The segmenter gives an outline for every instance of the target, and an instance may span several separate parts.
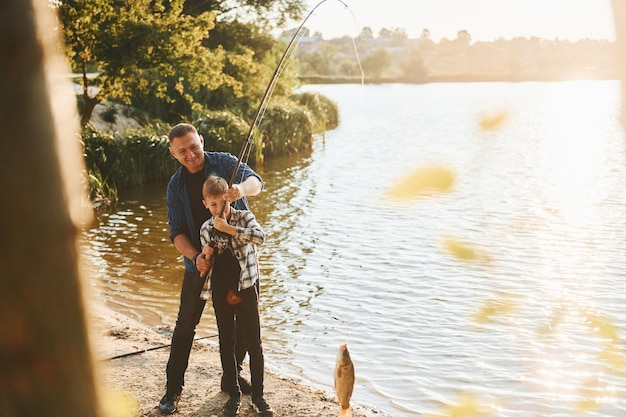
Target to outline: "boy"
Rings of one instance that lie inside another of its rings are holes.
[[[251,211],[236,209],[227,204],[224,195],[229,188],[226,180],[217,176],[208,176],[202,187],[203,203],[213,216],[200,227],[200,238],[203,249],[202,255],[198,257],[197,263],[201,276],[207,276],[204,292],[210,290],[218,328],[220,354],[223,372],[223,383],[230,397],[222,409],[225,415],[235,415],[239,412],[241,392],[238,382],[237,363],[234,350],[235,342],[235,316],[239,327],[242,326],[250,359],[251,385],[251,402],[256,411],[263,416],[273,416],[273,411],[263,397],[264,361],[260,331],[260,320],[258,306],[258,287],[259,271],[256,245],[263,244],[265,237],[264,231]]]

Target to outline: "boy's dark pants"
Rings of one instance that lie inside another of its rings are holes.
[[[256,285],[238,293],[242,300],[238,305],[230,305],[227,300],[227,293],[229,288],[212,287],[212,300],[219,332],[220,355],[224,377],[224,385],[231,396],[236,396],[240,394],[238,382],[237,362],[235,354],[235,315],[237,319],[237,330],[243,330],[246,347],[250,356],[250,366],[252,393],[252,398],[259,398],[263,396],[264,371],[264,359],[262,348],[260,330],[260,320],[258,308],[258,288]]]
[[[167,381],[167,392],[173,392],[180,391],[184,385],[184,375],[188,366],[189,357],[195,334],[195,329],[199,322],[206,303],[206,301],[200,298],[202,287],[204,282],[198,272],[185,271],[183,281],[181,292],[178,316],[172,339],[170,354],[166,369]],[[242,362],[246,352],[246,349],[244,345],[243,326],[238,326],[237,332],[236,360],[240,371]]]

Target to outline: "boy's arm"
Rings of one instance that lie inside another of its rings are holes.
[[[265,237],[264,229],[262,227],[257,221],[254,215],[251,211],[242,211],[239,213],[241,217],[235,227],[237,232],[232,236],[241,242],[259,245],[263,244]]]

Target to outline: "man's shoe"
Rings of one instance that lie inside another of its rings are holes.
[[[264,417],[272,417],[274,414],[273,410],[262,396],[258,398],[252,398],[251,402],[253,407],[258,414]]]
[[[223,413],[226,415],[233,416],[238,414],[241,403],[240,398],[236,397],[230,397],[223,407]]]
[[[245,395],[250,395],[252,391],[252,388],[250,382],[249,382],[243,377],[239,376],[238,381],[241,393]],[[225,385],[223,376],[222,375],[221,384],[221,391],[228,393],[230,391],[228,387]]]
[[[168,414],[166,415],[172,414],[177,411],[177,403],[180,397],[181,391],[168,391],[162,398],[159,403],[159,411],[163,414]]]

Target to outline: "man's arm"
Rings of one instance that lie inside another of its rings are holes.
[[[254,196],[258,194],[262,189],[263,185],[259,179],[255,176],[251,176],[241,183],[233,185],[224,195],[226,201],[231,202],[235,201],[245,196]]]
[[[193,259],[196,254],[198,254],[198,250],[194,247],[190,240],[185,234],[179,234],[174,237],[173,242],[174,245],[179,252],[189,259]]]

